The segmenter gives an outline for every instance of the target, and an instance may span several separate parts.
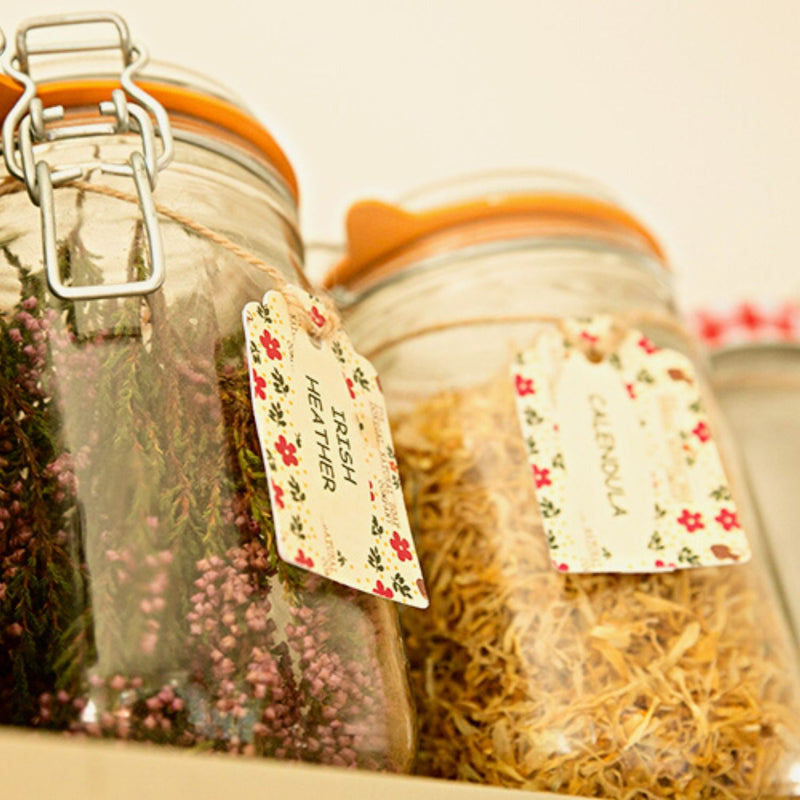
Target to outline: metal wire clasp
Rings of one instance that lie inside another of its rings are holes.
[[[2,143],[4,158],[9,173],[24,183],[32,202],[40,208],[45,271],[50,289],[56,296],[70,300],[88,300],[106,297],[145,295],[162,286],[165,272],[163,250],[152,193],[160,170],[167,166],[173,155],[173,143],[169,119],[163,106],[133,81],[147,62],[147,52],[141,45],[132,43],[125,20],[113,13],[80,13],[35,18],[23,23],[16,33],[16,53],[7,52],[3,59],[3,69],[23,86],[23,93],[2,124]],[[133,179],[142,213],[150,263],[150,275],[146,279],[119,284],[67,285],[61,279],[58,263],[54,187],[85,178],[96,169],[108,174],[127,176]],[[119,50],[122,56],[121,88],[112,90],[111,99],[99,103],[99,113],[110,120],[57,127],[52,125],[65,117],[64,105],[44,107],[37,93],[37,85],[30,73],[31,56]],[[73,138],[127,132],[139,133],[142,150],[135,150],[126,162],[106,162],[60,166],[54,170],[45,160],[36,158],[35,145]],[[116,34],[113,41],[73,42],[35,47],[29,46],[29,35],[32,30],[96,24],[111,24]]]

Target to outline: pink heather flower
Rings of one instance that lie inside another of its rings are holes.
[[[158,696],[159,700],[165,705],[170,704],[175,698],[174,689],[170,686],[165,686],[159,691]]]
[[[23,630],[21,624],[15,622],[9,625],[6,629],[6,634],[10,637],[14,638],[18,638],[22,636]]]
[[[159,572],[155,577],[148,585],[149,592],[153,595],[159,595],[163,594],[168,584],[168,575],[164,572]]]
[[[147,655],[151,655],[154,653],[158,640],[158,635],[153,632],[148,632],[141,637],[140,644],[140,648],[143,654]]]
[[[18,328],[12,328],[8,330],[8,336],[11,341],[16,344],[20,344],[23,340],[21,332]]]
[[[126,679],[122,675],[116,674],[109,682],[109,687],[115,691],[121,691],[125,689],[127,685]]]
[[[21,307],[29,311],[37,307],[38,301],[35,296],[31,296],[22,301]]]

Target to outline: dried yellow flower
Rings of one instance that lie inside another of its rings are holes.
[[[420,718],[419,772],[434,776],[608,798],[747,798],[788,795],[798,791],[800,703],[794,649],[757,563],[646,575],[561,574],[552,569],[509,383],[502,379],[472,388],[440,393],[393,420],[396,449],[431,600],[429,611],[404,610],[403,620]]]

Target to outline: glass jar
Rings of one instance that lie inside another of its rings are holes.
[[[711,358],[713,387],[735,437],[772,559],[796,635],[800,641],[800,589],[796,577],[800,572],[800,552],[793,526],[800,513],[800,498],[796,488],[800,467],[800,419],[797,412],[800,407],[800,309],[789,304],[758,307],[748,303],[728,314],[703,314],[699,332],[706,337],[712,349]]]
[[[27,46],[31,32],[59,35],[62,24],[106,26],[125,65],[123,84],[85,60],[72,63],[78,77],[30,82],[30,92],[45,105],[14,110],[36,51],[17,52],[0,81],[1,117],[14,120],[5,154],[12,162],[0,181],[0,405],[0,723],[238,753],[398,771],[408,769],[413,753],[413,722],[396,613],[392,604],[345,588],[283,563],[277,556],[268,489],[253,419],[241,315],[245,304],[302,279],[295,173],[269,134],[241,105],[209,82],[173,69],[140,81],[134,69],[144,57],[142,47],[130,43],[124,21],[111,13],[36,20],[17,35],[18,48]],[[68,106],[63,122],[52,122],[54,104]]]
[[[349,336],[378,369],[391,414],[398,464],[430,598],[429,611],[401,613],[420,724],[418,771],[432,776],[588,796],[633,797],[751,798],[800,792],[800,688],[797,655],[759,552],[747,564],[689,569],[653,574],[564,574],[552,567],[508,370],[516,353],[565,317],[608,314],[621,320],[632,314],[650,341],[688,355],[695,365],[717,441],[733,481],[737,473],[695,349],[676,318],[670,274],[661,249],[649,231],[602,190],[573,178],[525,173],[466,180],[419,193],[394,206],[372,201],[356,204],[348,214],[348,253],[327,278],[343,306]],[[759,550],[745,495],[737,496],[754,551]]]

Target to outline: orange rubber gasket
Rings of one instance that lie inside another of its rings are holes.
[[[295,173],[288,159],[273,137],[257,120],[241,109],[229,102],[188,88],[143,80],[136,83],[162,104],[168,112],[184,115],[209,123],[236,135],[252,146],[273,165],[286,183],[295,199],[300,195]],[[79,81],[56,81],[42,84],[37,87],[37,94],[45,106],[61,105],[68,106],[91,106],[109,98],[112,90],[121,86],[118,82],[110,79],[88,79]],[[22,87],[8,76],[0,75],[0,119],[4,119],[21,95]]]
[[[462,246],[473,242],[525,235],[527,227],[533,233],[544,233],[548,220],[557,222],[561,233],[568,232],[570,223],[574,224],[577,233],[588,235],[593,231],[600,238],[618,238],[620,234],[627,234],[666,267],[667,259],[659,242],[645,226],[625,210],[609,202],[583,196],[552,193],[532,193],[478,200],[416,213],[378,201],[363,201],[351,206],[347,216],[347,254],[326,276],[325,285],[350,284],[361,281],[378,272],[385,274],[388,260],[394,262],[399,258],[404,263],[432,249],[425,245],[448,231],[457,231]],[[505,220],[511,222],[511,226],[494,225],[494,233],[487,233],[487,222]]]

